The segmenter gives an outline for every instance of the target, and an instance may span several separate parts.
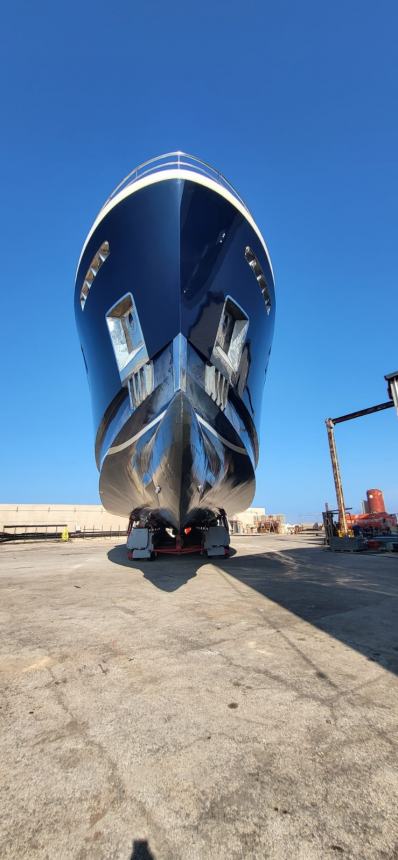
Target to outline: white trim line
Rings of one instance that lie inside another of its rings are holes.
[[[269,253],[264,239],[257,225],[249,212],[239,200],[221,184],[203,175],[192,170],[176,169],[170,169],[168,170],[158,171],[152,174],[134,182],[123,189],[102,208],[96,218],[87,236],[83,246],[77,267],[76,275],[79,268],[82,257],[89,241],[94,232],[105,216],[120,202],[127,197],[139,190],[150,185],[163,181],[174,179],[192,180],[218,193],[231,203],[244,216],[256,233],[264,249],[273,275],[272,265]]]
[[[149,430],[162,420],[167,410],[164,410],[162,413],[146,425],[138,432],[134,436],[122,443],[111,448],[109,448],[106,457],[110,455],[118,453],[130,446],[145,434]]]
[[[162,420],[168,410],[166,409],[150,422],[146,425],[132,437],[120,444],[109,448],[106,457],[120,452],[129,447]],[[246,456],[250,456],[244,447],[240,447],[236,445],[220,435],[214,428],[197,413],[195,412],[196,417],[199,423],[203,426],[217,438],[227,447],[236,452]]]
[[[244,447],[240,447],[229,441],[223,437],[206,421],[197,413],[195,413],[199,423],[201,424],[216,437],[227,447],[238,453],[249,456],[247,451]]]

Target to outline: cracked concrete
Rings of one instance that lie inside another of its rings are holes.
[[[213,565],[199,556],[160,560],[136,567],[126,559],[125,549],[108,541],[7,545],[0,548],[0,691],[0,857],[9,858],[192,860],[263,858],[313,860],[339,856],[355,860],[398,859],[398,556],[329,554],[312,537],[235,537],[236,555]]]

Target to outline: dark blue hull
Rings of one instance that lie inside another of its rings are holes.
[[[221,509],[230,515],[249,506],[255,492],[255,472],[259,447],[258,432],[264,383],[271,347],[275,308],[273,278],[268,256],[256,226],[232,200],[213,186],[181,172],[181,177],[159,178],[142,188],[132,186],[131,191],[107,208],[90,235],[79,264],[76,281],[75,312],[91,392],[96,436],[96,455],[100,476],[100,496],[109,511],[128,516],[135,510],[138,518],[180,528],[198,522],[210,522]]]

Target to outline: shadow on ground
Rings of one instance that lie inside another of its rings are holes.
[[[148,840],[134,840],[132,852],[130,856],[130,860],[155,860],[155,857],[151,851],[148,844]]]
[[[206,562],[199,553],[194,555],[168,556],[159,557],[153,561],[139,561],[141,574],[156,587],[167,592],[174,592],[184,585],[192,578],[196,576],[198,570]],[[126,545],[117,545],[108,552],[108,557],[110,561],[135,571],[137,570],[137,563],[128,559]],[[236,555],[236,549],[231,549],[231,557]],[[221,561],[217,557],[214,562]]]
[[[234,580],[247,586],[295,615],[353,648],[371,660],[398,674],[398,559],[380,555],[368,555],[345,553],[332,553],[322,547],[314,546],[257,554],[240,555],[225,562],[220,573],[232,586]]]
[[[243,606],[250,593],[243,585],[344,643],[398,675],[398,559],[386,556],[340,553],[330,553],[322,547],[315,545],[271,552],[251,553],[244,548],[228,559],[205,560],[197,556],[186,556],[160,559],[141,565],[140,571],[155,587],[167,592],[174,592],[198,575],[203,566],[212,564],[215,576],[222,576],[229,588],[235,588]],[[108,553],[110,561],[132,567],[132,563],[127,560],[125,547],[117,546]],[[270,613],[266,620],[269,624],[276,613]],[[286,621],[278,625],[278,629],[286,626]]]
[[[118,545],[111,549],[108,553],[109,560],[114,563],[128,568],[134,571],[140,570],[145,579],[149,580],[155,587],[167,592],[173,592],[177,590],[187,583],[190,579],[196,576],[198,564],[198,555],[192,565],[193,557],[190,558],[191,565],[187,565],[187,556],[161,558],[154,561],[140,561],[141,568],[137,568],[137,562],[130,561],[127,556],[126,545]]]

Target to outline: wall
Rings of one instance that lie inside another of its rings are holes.
[[[28,505],[0,504],[0,531],[4,531],[4,525],[44,525],[67,524],[69,531],[82,530],[103,529],[104,531],[115,530],[126,530],[128,522],[127,518],[120,517],[110,514],[100,505],[42,505],[34,504]]]

